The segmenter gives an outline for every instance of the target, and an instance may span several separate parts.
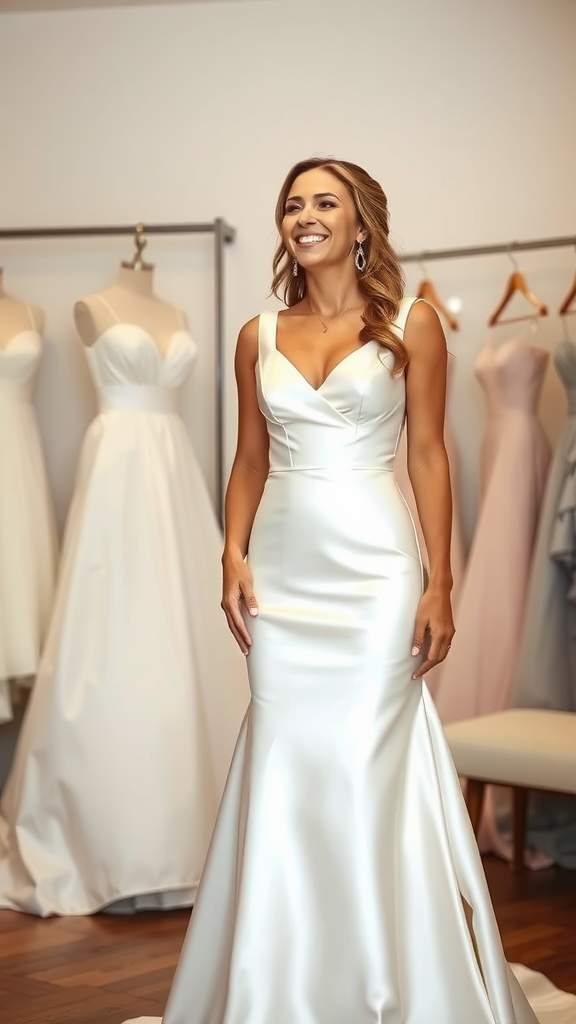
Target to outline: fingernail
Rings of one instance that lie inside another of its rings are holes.
[[[416,656],[419,652],[419,648],[415,645],[414,645],[411,650],[411,652],[412,656]]]
[[[258,610],[254,608],[250,608],[249,610],[251,615],[253,616],[257,616],[258,612]]]

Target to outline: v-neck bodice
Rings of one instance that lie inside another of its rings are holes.
[[[267,312],[260,315],[259,328],[257,383],[259,407],[267,421],[270,438],[270,470],[274,471],[322,468],[349,469],[372,468],[391,471],[405,412],[405,375],[393,376],[393,353],[373,340],[349,353],[336,365],[316,390],[297,368],[276,346],[278,313]],[[404,298],[394,327],[400,338],[414,298]]]

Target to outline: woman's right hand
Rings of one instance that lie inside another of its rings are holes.
[[[252,639],[244,621],[241,609],[241,601],[251,616],[258,616],[258,606],[254,595],[252,574],[247,562],[238,555],[229,555],[225,553],[223,557],[223,594],[221,606],[225,613],[229,627],[243,654],[247,656],[252,643]]]

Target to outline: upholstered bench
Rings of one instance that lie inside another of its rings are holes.
[[[523,868],[527,799],[531,790],[576,794],[576,714],[541,709],[512,709],[454,723],[445,727],[445,733],[458,774],[467,780],[466,800],[473,827],[476,833],[480,823],[485,786],[490,783],[512,787],[513,795],[513,819],[512,823],[513,851],[512,869],[520,872]]]

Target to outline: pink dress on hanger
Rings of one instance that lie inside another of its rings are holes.
[[[523,338],[512,338],[494,348],[490,334],[476,362],[475,371],[486,397],[487,419],[481,455],[481,505],[455,619],[456,631],[450,654],[445,663],[436,701],[441,720],[446,723],[497,711],[509,705],[510,687],[521,630],[527,586],[537,523],[550,457],[550,449],[536,411],[549,356],[547,351],[533,347]]]
[[[450,423],[447,418],[445,424],[444,438],[449,461],[453,503],[452,533],[451,542],[451,564],[453,579],[453,587],[451,596],[453,613],[456,609],[463,580],[465,564],[465,553],[459,492],[459,455],[453,431]],[[397,483],[407,504],[414,523],[423,564],[428,570],[428,556],[417,509],[416,502],[407,467],[407,430],[403,429],[399,443],[394,464],[394,472]],[[433,696],[438,690],[445,663],[441,663],[426,675],[426,683]],[[454,369],[455,355],[448,353],[448,387],[450,388]]]

